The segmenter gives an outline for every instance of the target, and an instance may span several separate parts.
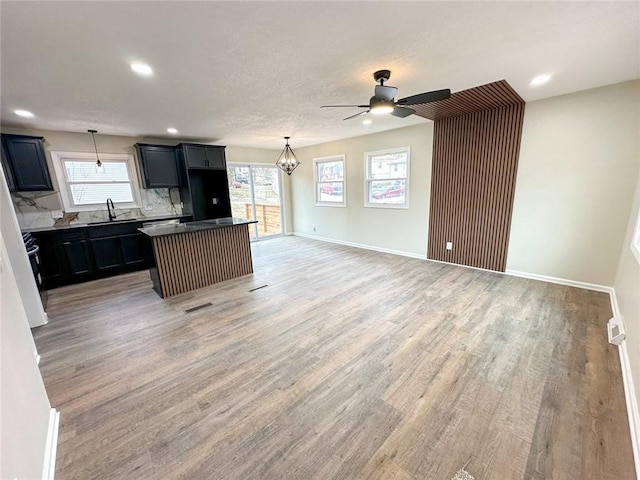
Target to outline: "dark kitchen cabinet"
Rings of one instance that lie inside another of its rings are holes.
[[[163,188],[180,187],[183,183],[181,180],[181,172],[180,159],[176,152],[176,147],[172,146],[153,145],[145,144],[136,144],[136,148],[139,162],[141,168],[142,178],[144,188]]]
[[[45,191],[53,189],[49,172],[47,166],[43,138],[19,135],[12,135],[4,134],[2,138],[3,162],[6,162],[13,177],[11,181],[14,191]]]
[[[89,275],[93,270],[90,252],[89,250],[90,246],[86,238],[84,230],[75,232],[65,233],[61,235],[62,247],[65,257],[67,269],[67,273],[71,275]]]
[[[116,275],[122,273],[150,268],[155,264],[151,239],[137,230],[143,225],[143,220],[135,220],[97,225],[80,226],[62,230],[55,229],[32,233],[36,243],[40,248],[41,267],[40,272],[43,278],[43,288],[47,290],[61,286]],[[179,220],[191,221],[193,217],[185,215]]]
[[[150,239],[142,233],[136,233],[121,236],[120,238],[122,254],[122,260],[125,265],[129,266],[142,264],[146,263],[149,264],[153,262],[153,253]]]
[[[46,232],[38,232],[33,234],[36,245],[40,248],[39,254],[40,262],[40,273],[43,283],[44,290],[57,287],[63,283],[65,267],[61,250],[62,245],[59,240],[57,232],[44,231]]]
[[[1,159],[2,167],[7,183],[10,192],[15,191],[15,182],[13,174],[8,159],[8,154],[6,151],[4,140],[1,146]]]
[[[122,258],[120,250],[120,239],[117,237],[106,237],[108,238],[91,239],[90,242],[96,269],[101,272],[110,270],[121,267],[122,263]]]
[[[225,147],[221,146],[190,144],[183,143],[181,145],[187,168],[219,170],[226,170]]]

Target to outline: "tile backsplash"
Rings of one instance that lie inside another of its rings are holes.
[[[12,199],[20,227],[24,230],[31,228],[40,228],[53,226],[104,221],[108,220],[107,208],[99,210],[80,212],[65,212],[63,218],[54,220],[51,212],[58,209],[61,204],[58,192],[21,192],[12,194]],[[126,209],[116,208],[117,219],[148,218],[163,216],[180,215],[182,212],[178,189],[140,189],[142,208]]]

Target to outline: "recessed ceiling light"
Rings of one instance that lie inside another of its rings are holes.
[[[530,81],[530,85],[535,86],[541,85],[549,81],[551,77],[551,76],[547,74],[543,74],[535,77]]]
[[[141,75],[145,76],[149,76],[153,74],[153,71],[150,66],[145,64],[139,63],[131,63],[130,66],[133,71]]]
[[[177,134],[178,132],[179,131],[175,128],[169,127],[171,128],[167,128],[167,132],[171,134]]]
[[[364,125],[368,125],[372,124],[372,120],[370,119],[367,119],[363,120],[362,124]]]
[[[32,112],[25,110],[19,109],[14,110],[14,112],[16,115],[27,118],[31,118],[35,116]]]

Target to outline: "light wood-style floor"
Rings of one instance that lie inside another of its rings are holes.
[[[408,479],[449,480],[463,465],[477,479],[634,479],[630,439],[617,350],[606,342],[606,323],[612,313],[606,294],[459,267],[318,242],[297,237],[286,237],[253,244],[255,274],[162,301],[152,290],[146,271],[51,291],[48,311],[51,323],[34,331],[44,380],[52,405],[61,411],[56,479]]]

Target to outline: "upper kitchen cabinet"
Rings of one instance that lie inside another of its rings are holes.
[[[8,157],[6,150],[4,140],[1,146],[1,157],[2,167],[7,183],[10,192],[15,190],[15,182],[11,168],[9,164]]]
[[[221,146],[194,144],[182,143],[181,146],[187,168],[196,169],[226,170],[225,147]]]
[[[176,147],[172,146],[141,144],[139,142],[136,147],[139,163],[141,167],[142,179],[144,188],[165,188],[178,187],[182,186],[181,178],[180,159],[176,151]]]
[[[29,136],[4,134],[2,138],[3,170],[5,168],[5,175],[12,191],[45,191],[53,189],[46,161],[43,138]]]

